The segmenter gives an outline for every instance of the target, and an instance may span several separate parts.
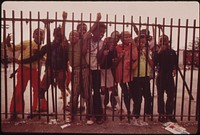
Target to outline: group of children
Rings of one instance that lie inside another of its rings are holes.
[[[28,43],[23,42],[23,56],[16,60],[19,64],[18,70],[16,92],[13,92],[13,97],[11,102],[10,111],[12,114],[11,119],[15,119],[18,113],[22,113],[24,108],[24,102],[21,94],[25,91],[28,80],[32,80],[34,90],[34,98],[32,111],[47,111],[45,93],[49,88],[50,84],[57,84],[59,89],[61,90],[63,101],[63,109],[65,114],[66,108],[70,113],[70,120],[73,121],[73,117],[77,114],[79,101],[80,103],[80,113],[86,109],[86,116],[87,124],[93,124],[95,122],[99,124],[104,122],[106,114],[106,107],[108,103],[109,91],[111,91],[112,95],[110,101],[114,111],[115,107],[122,113],[124,111],[121,106],[121,100],[119,97],[118,84],[121,87],[124,98],[124,103],[126,108],[128,121],[134,116],[134,125],[147,125],[149,124],[139,119],[141,109],[142,97],[144,97],[144,111],[146,116],[151,116],[153,113],[153,107],[152,103],[153,99],[150,89],[150,74],[155,65],[158,69],[157,85],[158,89],[158,105],[159,121],[163,122],[167,120],[176,121],[176,119],[172,117],[174,101],[175,88],[174,86],[172,73],[177,67],[177,60],[175,52],[170,48],[168,37],[164,34],[159,38],[158,49],[153,49],[152,41],[155,39],[150,36],[148,29],[146,29],[136,32],[137,36],[136,38],[132,38],[132,34],[128,31],[122,31],[121,33],[117,31],[113,31],[109,37],[103,38],[107,28],[105,24],[101,22],[101,14],[98,12],[96,20],[89,30],[87,30],[87,25],[82,22],[77,25],[77,30],[71,30],[68,41],[65,36],[65,21],[67,17],[67,13],[63,11],[63,25],[55,28],[53,34],[54,38],[53,42],[48,41],[46,45],[42,45],[44,38],[44,31],[40,29],[36,29],[33,34],[32,49],[36,49],[31,54],[30,58],[30,47]],[[39,68],[34,70],[33,67],[37,67],[37,61],[43,58],[46,53],[45,73],[41,82],[38,80]],[[69,107],[66,107],[66,93],[65,89],[71,80],[71,87]],[[168,95],[166,110],[164,106],[164,89]],[[12,49],[8,35],[7,42],[7,46]],[[133,110],[131,111],[130,103],[131,98],[133,101]],[[30,79],[29,73],[31,69],[34,74]],[[51,28],[47,27],[47,37],[49,34]],[[39,98],[39,108],[38,108],[37,95]],[[170,65],[169,69],[166,65],[166,61]],[[22,75],[21,71],[26,72],[26,74]],[[38,83],[41,83],[38,91]],[[35,65],[30,68],[29,64]],[[68,70],[71,65],[72,71]],[[19,81],[23,81],[23,86],[21,86],[22,82]],[[166,81],[169,77],[170,81]]]

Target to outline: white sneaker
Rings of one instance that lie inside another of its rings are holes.
[[[138,126],[147,126],[148,124],[148,123],[138,119],[134,119],[134,121],[133,125]]]
[[[139,120],[138,118],[138,123],[142,126],[147,126],[148,124],[148,123],[142,120]]]
[[[136,126],[140,126],[137,119],[134,119],[133,125]]]
[[[86,124],[89,125],[95,124],[94,123],[94,121],[92,120],[87,120]]]

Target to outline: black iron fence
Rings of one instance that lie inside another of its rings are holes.
[[[116,15],[113,20],[109,20],[107,15],[105,20],[99,20],[105,24],[107,28],[102,39],[103,40],[110,35],[112,31],[119,31],[120,33],[128,30],[135,41],[137,36],[137,31],[141,32],[143,27],[146,31],[146,36],[150,32],[151,41],[154,41],[152,45],[155,49],[158,42],[159,38],[163,33],[168,35],[170,48],[173,48],[176,52],[178,58],[177,61],[178,68],[176,68],[176,76],[174,77],[175,87],[175,98],[173,115],[179,120],[182,121],[189,120],[198,121],[200,104],[199,77],[199,41],[195,38],[199,39],[199,34],[200,32],[195,20],[193,21],[193,25],[189,25],[189,20],[186,20],[185,24],[178,18],[178,24],[174,24],[172,19],[170,20],[170,24],[166,24],[165,17],[160,24],[156,18],[151,24],[148,17],[146,22],[142,22],[140,16],[137,21],[133,21],[133,17],[130,18],[131,21],[125,21],[125,16],[123,16],[123,21],[119,22]],[[32,18],[32,13],[29,14],[29,18],[24,18],[22,11],[19,18],[15,17],[15,11],[12,12],[12,17],[6,17],[6,11],[3,11],[1,21],[1,62],[1,112],[2,118],[8,119],[10,115],[11,98],[16,98],[14,93],[17,93],[15,85],[20,82],[23,83],[24,76],[17,77],[17,70],[21,64],[23,68],[24,63],[18,64],[17,65],[15,60],[10,60],[13,58],[18,58],[20,54],[23,54],[23,41],[28,39],[32,47],[33,29],[40,28],[45,31],[45,39],[44,44],[53,41],[53,33],[54,29],[63,23],[63,19],[58,19],[57,12],[54,19],[50,19],[48,12],[46,18],[41,18],[39,12],[37,18]],[[40,107],[37,107],[38,111],[38,118],[40,119],[44,114],[48,122],[50,116],[62,117],[65,121],[70,110],[63,109],[60,100],[61,93],[53,82],[45,94],[47,108],[47,112],[45,114],[41,113]],[[33,82],[38,82],[38,89],[40,89],[40,81],[45,72],[46,68],[45,63],[41,64],[38,59],[37,63],[39,72],[38,73],[38,79],[34,80],[30,79],[30,83],[26,86],[22,86],[22,89],[27,90],[20,93],[23,106],[23,110],[19,114],[24,120],[26,115],[33,114],[35,110],[32,109],[33,102]],[[69,41],[69,34],[71,31],[76,30],[77,24],[85,22],[89,30],[96,21],[92,20],[92,15],[90,14],[89,20],[83,20],[83,13],[79,20],[74,19],[74,12],[71,18],[64,19],[65,25],[65,29],[64,33]],[[156,80],[157,70],[155,64],[152,68],[153,70],[150,82],[150,87],[152,99],[152,114],[151,119],[158,118],[157,105],[157,97],[158,99],[156,84]],[[113,108],[105,114],[103,112],[102,114],[112,117],[112,121],[116,117],[125,116],[133,114],[126,113],[126,109],[124,102],[125,94],[119,84],[117,82],[118,95],[121,99],[121,103],[119,106],[123,109],[125,113],[122,112],[116,113]],[[12,34],[12,45],[21,44],[21,48],[17,53],[15,50],[15,46],[13,46],[13,52],[8,51],[8,47],[6,44],[7,35]],[[71,72],[71,81],[69,84],[69,88],[72,92],[68,94],[67,101],[73,102],[69,97],[74,97],[74,86],[72,86],[74,79],[74,74],[75,67],[71,66],[70,68]],[[143,98],[140,116],[141,115],[145,120],[146,115],[144,109],[145,103]],[[80,116],[80,119],[88,113],[81,111],[71,116]],[[19,102],[15,100],[14,105],[15,111],[19,109],[15,105]],[[122,37],[118,44],[120,44],[124,47],[123,39]],[[31,69],[29,74],[30,78],[34,76]],[[133,109],[133,101],[131,100],[130,108]],[[43,105],[38,100],[37,105],[39,106]],[[32,62],[29,62],[30,70],[32,67]],[[124,59],[123,59],[122,65],[126,64]],[[79,104],[84,101],[79,99]],[[140,36],[137,42],[140,42],[141,38]],[[92,70],[89,70],[89,74],[92,74]],[[30,56],[32,55],[30,46]],[[22,73],[26,69],[22,68]],[[72,59],[76,59],[74,55]],[[84,80],[80,78],[80,82]],[[116,80],[112,83],[116,84]],[[16,79],[21,78],[21,81]],[[156,50],[151,49],[152,52]],[[129,75],[131,79],[133,76]],[[72,109],[74,107],[72,102]],[[154,27],[153,31],[151,27]],[[89,67],[91,66],[89,62]],[[90,81],[89,85],[91,85]]]

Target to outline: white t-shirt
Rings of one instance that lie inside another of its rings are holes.
[[[99,63],[97,66],[97,59],[96,55],[97,57],[97,52],[101,49],[103,45],[103,41],[101,40],[97,42],[93,42],[91,39],[90,45],[92,46],[88,47],[88,49],[86,55],[86,61],[88,64],[89,66],[90,64],[90,69],[92,70],[96,70],[97,68],[100,69]],[[90,63],[89,60],[89,55],[90,57]]]

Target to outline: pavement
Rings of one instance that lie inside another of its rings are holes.
[[[73,122],[69,124],[65,121],[64,120],[63,115],[59,115],[56,120],[54,116],[49,116],[49,122],[46,121],[48,121],[46,116],[41,116],[41,118],[37,117],[35,117],[32,119],[27,119],[25,114],[24,120],[20,117],[23,117],[20,115],[18,119],[16,121],[12,121],[12,123],[9,119],[5,119],[5,118],[1,120],[1,134],[23,134],[21,133],[30,134],[34,133],[40,134],[42,133],[53,134],[57,133],[62,134],[172,134],[172,133],[166,130],[164,125],[165,123],[158,122],[157,117],[158,116],[153,116],[153,119],[146,118],[145,120],[148,124],[149,125],[142,126],[138,126],[134,125],[134,120],[130,120],[130,122],[128,122],[128,120],[125,116],[125,118],[121,120],[119,116],[116,116],[117,111],[113,113],[115,117],[112,117],[112,112],[108,110],[108,115],[106,121],[105,119],[104,123],[100,124],[95,123],[91,125],[87,125],[86,123],[85,116],[82,116],[82,118],[80,121],[80,116],[76,116],[74,121]],[[177,124],[185,129],[188,133],[193,134],[197,134],[198,124],[198,122],[193,120],[189,121],[181,121],[177,118],[178,122],[175,124]],[[143,120],[143,117],[139,118]]]

